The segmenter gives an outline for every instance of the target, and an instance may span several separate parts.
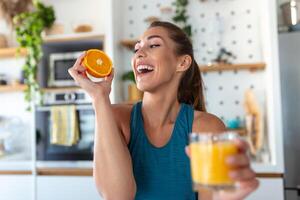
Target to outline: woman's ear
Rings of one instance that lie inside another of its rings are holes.
[[[192,59],[190,55],[184,55],[180,57],[179,60],[179,65],[177,67],[177,72],[183,72],[187,70],[191,65],[192,63]]]

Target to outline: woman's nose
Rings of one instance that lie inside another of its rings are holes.
[[[136,56],[137,58],[146,57],[146,55],[145,51],[141,48],[136,52]]]

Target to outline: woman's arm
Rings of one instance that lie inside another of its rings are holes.
[[[81,65],[84,55],[83,53],[77,60],[73,67],[69,69],[69,73],[73,77],[77,84],[87,92],[92,99],[96,117],[95,126],[94,153],[94,164],[93,173],[97,189],[105,199],[112,200],[133,200],[136,192],[136,186],[133,174],[130,155],[122,132],[119,123],[122,118],[116,118],[114,115],[115,110],[113,109],[109,99],[109,95],[111,90],[111,85],[113,78],[113,73],[103,81],[98,83],[94,83],[88,79],[85,72],[85,68]]]
[[[136,186],[133,174],[131,159],[124,136],[119,129],[114,116],[114,110],[108,98],[102,98],[95,101],[94,105],[96,117],[96,129],[95,133],[94,156],[94,176],[97,188],[102,194],[105,199],[126,199],[131,200],[135,198]]]

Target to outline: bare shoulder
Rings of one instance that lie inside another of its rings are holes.
[[[225,130],[226,128],[224,124],[221,119],[214,115],[209,113],[198,111],[194,111],[194,117],[193,128],[193,132],[220,132]]]
[[[129,117],[133,106],[132,104],[113,104],[112,107],[113,107],[113,111],[114,113],[122,116],[126,116],[129,115]]]
[[[127,144],[129,143],[130,135],[130,120],[131,112],[133,105],[131,104],[113,104],[112,106],[115,119],[118,127],[122,133]]]

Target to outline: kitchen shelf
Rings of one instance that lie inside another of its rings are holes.
[[[27,87],[28,86],[21,84],[17,84],[19,85],[10,85],[0,86],[0,92],[20,92],[24,91]]]
[[[247,63],[243,64],[217,64],[209,66],[207,65],[203,65],[199,66],[201,72],[210,72],[221,71],[238,70],[251,70],[249,71],[264,70],[266,66],[266,64],[264,63]]]
[[[63,34],[57,35],[45,36],[44,35],[43,40],[45,43],[58,42],[66,42],[70,41],[87,40],[91,40],[95,39],[104,41],[104,36],[103,34],[93,33],[77,33],[75,34]]]
[[[133,39],[131,40],[123,40],[120,42],[122,46],[126,47],[131,50],[135,50],[134,49],[135,44],[139,41],[137,39]]]
[[[160,7],[160,12],[163,13],[171,13],[173,9],[172,8],[171,6],[164,6]]]
[[[146,18],[145,19],[144,21],[150,24],[155,21],[160,21],[160,18],[155,16],[150,16]]]
[[[89,168],[38,168],[37,170],[37,174],[41,176],[92,176],[93,174],[93,169],[91,168],[87,169]]]
[[[230,131],[235,132],[239,135],[242,136],[246,136],[247,134],[247,132],[245,128],[239,128],[237,129],[227,129],[227,131]]]
[[[32,175],[32,171],[28,170],[0,170],[0,175]]]
[[[27,53],[26,49],[21,49],[19,54],[17,54],[17,49],[19,48],[15,47],[10,47],[12,48],[0,48],[0,58],[8,58],[15,57],[19,55],[21,57],[23,57],[27,55]]]

